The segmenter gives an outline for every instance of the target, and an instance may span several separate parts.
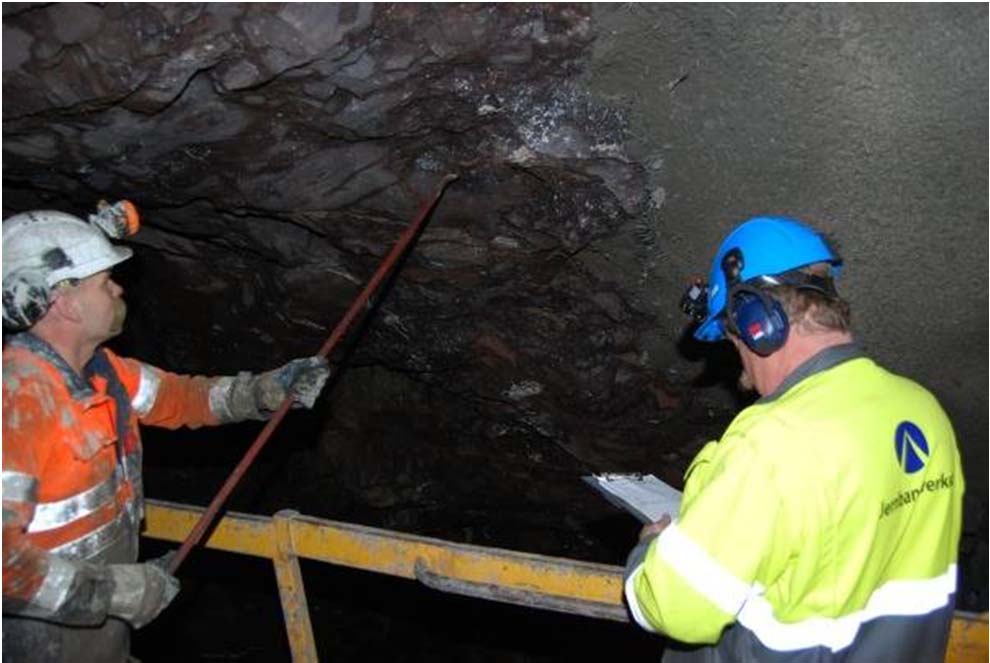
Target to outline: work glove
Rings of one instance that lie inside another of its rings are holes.
[[[146,561],[145,563],[155,566],[167,574],[171,574],[170,568],[172,560],[176,557],[177,553],[175,549],[163,555]]]
[[[291,361],[279,368],[260,374],[243,372],[232,378],[221,378],[211,392],[211,409],[222,422],[234,422],[248,419],[267,420],[288,395],[292,397],[292,407],[312,408],[331,372],[327,359],[315,356]]]
[[[179,580],[166,571],[170,557],[166,556],[140,564],[114,564],[108,566],[113,583],[113,587],[108,613],[112,616],[125,620],[136,629],[143,627],[157,617],[169,604],[179,592],[180,586]]]

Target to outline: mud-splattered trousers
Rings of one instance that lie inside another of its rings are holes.
[[[127,661],[129,646],[129,625],[108,615],[113,581],[105,565],[136,562],[143,507],[139,423],[173,428],[220,424],[210,407],[210,392],[219,379],[176,375],[99,348],[80,376],[50,346],[27,332],[11,338],[3,352],[3,661]]]

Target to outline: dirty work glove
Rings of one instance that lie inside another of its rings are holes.
[[[222,423],[241,421],[248,419],[267,420],[287,396],[292,396],[293,407],[312,408],[330,374],[329,364],[324,357],[310,357],[293,360],[277,369],[259,374],[243,372],[234,377],[220,378],[210,391],[210,408]]]
[[[173,559],[174,559],[177,554],[177,550],[173,550],[159,557],[147,560],[145,563],[155,566],[165,573],[170,574],[169,568]]]
[[[167,563],[167,559],[160,563],[156,560],[141,564],[114,564],[108,566],[113,583],[113,589],[110,600],[109,614],[127,621],[136,629],[143,627],[158,616],[179,592],[180,584],[176,578],[162,569]]]

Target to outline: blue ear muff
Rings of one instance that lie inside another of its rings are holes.
[[[787,316],[780,303],[755,287],[743,285],[736,285],[730,295],[730,300],[727,309],[730,329],[737,334],[747,347],[760,356],[768,356],[782,347],[787,339],[789,328]]]
[[[726,321],[729,331],[737,335],[750,350],[761,356],[769,356],[781,348],[787,339],[789,329],[788,318],[781,304],[762,289],[748,282],[741,282],[741,275],[746,263],[741,249],[737,247],[732,249],[723,257],[721,266],[729,289],[726,306]]]

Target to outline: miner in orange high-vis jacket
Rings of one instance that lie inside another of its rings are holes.
[[[267,373],[217,377],[186,376],[170,373],[136,360],[120,357],[101,345],[121,332],[126,310],[120,286],[112,280],[109,269],[131,256],[131,250],[110,242],[137,231],[138,219],[132,204],[125,202],[104,206],[87,220],[55,211],[33,211],[14,215],[2,223],[3,323],[7,333],[3,353],[2,521],[3,529],[3,661],[123,663],[128,660],[130,631],[151,622],[177,594],[180,583],[168,573],[165,558],[138,564],[138,537],[143,505],[139,423],[170,428],[207,426],[250,419],[264,420],[289,396],[299,406],[312,407],[330,372],[325,358],[298,359]]]

